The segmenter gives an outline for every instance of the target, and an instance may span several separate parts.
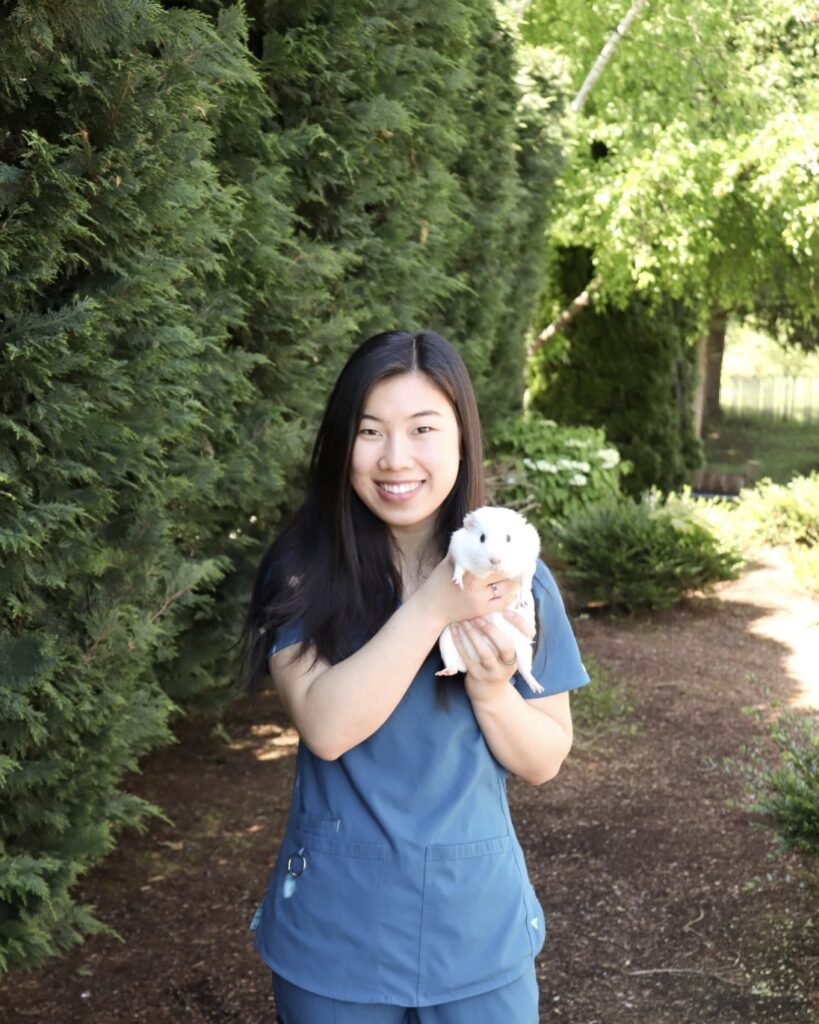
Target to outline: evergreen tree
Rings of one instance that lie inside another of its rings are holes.
[[[329,382],[361,336],[392,326],[432,326],[452,336],[472,366],[488,421],[520,398],[519,358],[507,358],[529,318],[538,283],[528,245],[540,236],[540,198],[553,174],[549,74],[522,96],[507,30],[495,22],[491,0],[403,5],[317,0],[277,3],[157,3],[152,0],[24,0],[0,11],[0,546],[3,562],[0,650],[0,967],[37,963],[103,926],[71,897],[73,883],[111,848],[119,829],[157,811],[122,790],[121,779],[149,749],[172,738],[169,722],[177,711],[219,708],[231,696],[234,650],[253,564],[299,495],[299,477]]]
[[[152,2],[19,3],[0,19],[0,67],[3,275],[0,284],[0,548],[3,557],[0,716],[0,838],[0,965],[34,963],[98,927],[89,908],[73,906],[70,891],[77,877],[111,848],[117,829],[140,821],[152,808],[118,789],[121,778],[147,750],[170,738],[167,722],[174,706],[158,684],[155,665],[174,656],[178,608],[195,608],[227,563],[201,533],[195,509],[219,506],[224,465],[215,446],[229,433],[235,407],[247,399],[254,357],[224,350],[223,341],[241,313],[237,297],[221,286],[238,217],[236,196],[220,182],[212,164],[213,130],[208,114],[221,82],[247,74],[236,42],[222,41],[203,18],[184,12],[162,13]]]

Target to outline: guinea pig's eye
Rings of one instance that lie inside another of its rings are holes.
[[[507,534],[506,536],[506,540],[507,542],[511,542],[511,536]]]
[[[483,543],[485,542],[485,534],[481,534],[480,537],[480,542]]]

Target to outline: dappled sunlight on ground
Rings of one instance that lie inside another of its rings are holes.
[[[279,725],[270,723],[265,723],[251,726],[249,730],[249,737],[240,741],[235,741],[230,744],[230,749],[237,751],[252,751],[255,758],[260,761],[270,761],[293,755],[299,740],[296,730],[291,727],[284,728]]]
[[[794,708],[819,710],[819,601],[798,592],[785,548],[765,548],[758,552],[754,561],[740,580],[733,582],[720,591],[720,598],[725,601],[752,605],[768,611],[747,624],[747,632],[776,642],[783,647],[783,669],[795,684],[796,692],[788,704]]]

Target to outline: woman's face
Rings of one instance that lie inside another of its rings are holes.
[[[352,453],[351,468],[351,485],[356,494],[375,515],[389,526],[394,536],[421,531],[428,534],[434,527],[436,513],[453,488],[458,475],[460,459],[460,433],[455,412],[448,398],[425,375],[408,373],[388,378],[374,386],[365,401]]]

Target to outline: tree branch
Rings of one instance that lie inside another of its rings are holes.
[[[559,315],[555,320],[542,331],[538,337],[527,349],[527,355],[531,356],[541,349],[543,345],[565,328],[578,312],[588,306],[594,293],[598,291],[602,282],[600,277],[594,277],[583,291],[577,296],[572,301]]]
[[[579,112],[584,105],[589,93],[602,74],[607,64],[633,21],[649,0],[635,0],[631,7],[604,46],[594,63],[580,89],[570,104],[570,109],[575,112]]]

